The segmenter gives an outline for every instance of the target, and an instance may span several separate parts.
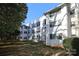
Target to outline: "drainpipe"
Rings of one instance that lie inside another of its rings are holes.
[[[70,3],[66,3],[67,9],[67,30],[68,28],[67,32],[68,38],[71,38],[72,33],[70,32],[72,32],[71,29],[71,22],[70,11]]]

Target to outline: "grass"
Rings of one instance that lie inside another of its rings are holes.
[[[31,41],[22,41],[10,42],[11,41],[4,43],[5,42],[0,42],[0,55],[6,56],[4,55],[11,56],[49,56],[53,55],[58,52],[60,51],[64,51],[64,49],[58,48],[53,48],[49,46],[47,46],[44,44],[40,42],[36,43]]]

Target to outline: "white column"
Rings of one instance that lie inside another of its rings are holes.
[[[50,45],[49,33],[49,22],[50,18],[49,20],[49,15],[46,15],[46,19],[47,17],[46,22],[46,45]]]

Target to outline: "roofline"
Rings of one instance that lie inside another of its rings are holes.
[[[56,7],[55,8],[48,11],[43,14],[45,15],[57,12],[63,7],[64,7],[66,3],[61,3],[63,4],[60,4]]]

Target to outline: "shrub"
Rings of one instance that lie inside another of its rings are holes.
[[[78,47],[79,46],[79,38],[76,37],[73,37],[73,38],[66,38],[66,39],[64,39],[63,44],[65,49],[67,49],[71,51],[72,55],[79,55],[79,47]],[[75,52],[75,54],[73,52]],[[71,49],[71,50],[70,49]]]
[[[67,48],[68,50],[71,46],[72,38],[67,38],[65,39],[64,39],[63,43],[65,50]]]
[[[74,37],[71,44],[73,49],[76,49],[76,54],[74,55],[79,55],[79,38],[75,37],[75,39]]]

